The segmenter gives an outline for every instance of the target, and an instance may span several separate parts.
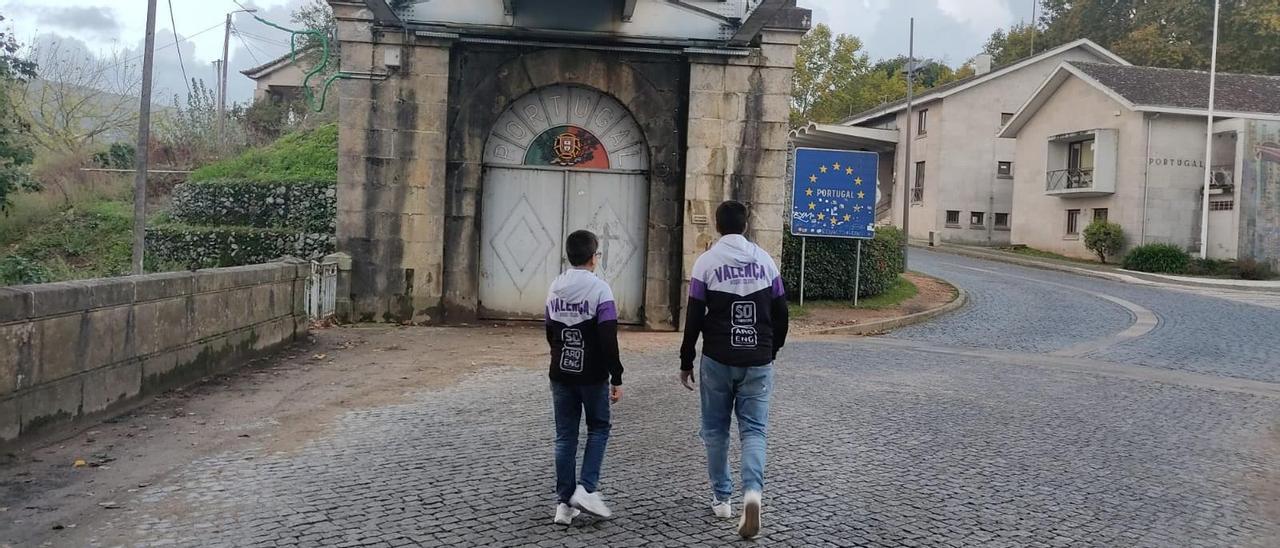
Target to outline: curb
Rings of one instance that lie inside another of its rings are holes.
[[[956,296],[952,301],[929,310],[924,311],[897,318],[892,318],[854,325],[837,327],[797,333],[797,335],[807,336],[818,335],[872,335],[924,322],[959,309],[966,305],[968,300],[967,291],[953,285],[956,290]]]
[[[1124,283],[1157,286],[1205,289],[1223,289],[1261,293],[1280,293],[1276,288],[1264,287],[1226,283],[1202,283],[1172,279],[1166,276],[1122,270],[1111,272],[1044,261],[1014,257],[1003,254],[950,246],[929,247],[925,246],[913,246],[914,248],[967,257],[987,260],[1031,268],[1063,272]]]

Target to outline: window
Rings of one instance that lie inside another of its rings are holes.
[[[1081,210],[1077,209],[1067,210],[1067,222],[1066,231],[1067,235],[1079,235],[1079,219]]]
[[[1009,227],[1009,213],[994,213],[994,224],[995,228],[1000,229]]]
[[[928,110],[921,110],[918,114],[918,122],[917,135],[922,136],[926,135],[928,131]]]
[[[1093,211],[1093,222],[1101,222],[1105,223],[1108,222],[1108,208],[1095,208]]]
[[[998,178],[1012,178],[1012,169],[1013,162],[1002,161],[998,162],[997,173]]]
[[[970,225],[973,227],[985,227],[985,212],[971,212],[970,221]]]
[[[919,203],[923,202],[924,187],[925,181],[925,162],[917,162],[916,165],[915,176],[913,186],[911,193],[911,199],[912,203]]]
[[[1095,142],[1092,138],[1087,140],[1076,141],[1069,144],[1068,155],[1068,170],[1075,172],[1086,171],[1092,171],[1094,167],[1094,160]]]
[[[946,213],[946,224],[949,226],[954,226],[958,227],[960,224],[960,211],[956,210],[947,210]]]
[[[1001,127],[1007,126],[1014,116],[1014,113],[1001,113]]]
[[[1225,201],[1210,201],[1210,211],[1230,211],[1234,209],[1234,201],[1223,200]]]

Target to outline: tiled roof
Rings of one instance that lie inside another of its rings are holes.
[[[1208,110],[1209,72],[1201,71],[1079,62],[1071,61],[1071,65],[1136,106]],[[1218,73],[1216,83],[1215,109],[1225,112],[1280,114],[1280,77],[1274,76]]]

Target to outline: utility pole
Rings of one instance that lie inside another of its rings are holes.
[[[227,85],[227,72],[229,57],[229,42],[231,30],[233,12],[227,14],[225,19],[223,53],[220,66],[219,73],[218,112],[218,147],[220,152],[225,144],[225,129],[226,107]]]
[[[1035,56],[1035,47],[1036,37],[1038,30],[1037,11],[1039,0],[1033,0],[1031,23],[1031,56]]]
[[[1212,179],[1211,164],[1214,132],[1213,128],[1214,124],[1216,92],[1216,70],[1220,5],[1220,0],[1215,0],[1214,21],[1210,77],[1210,86],[1208,100],[1206,148],[1204,166],[1205,174],[1202,201],[1202,210],[1200,244],[1200,259],[1207,259],[1208,243],[1208,228]]]
[[[143,76],[139,117],[139,128],[135,156],[134,207],[132,263],[132,274],[138,275],[143,273],[143,262],[145,242],[146,202],[146,191],[149,156],[149,135],[154,47],[157,0],[149,0],[148,7],[144,51]]]
[[[911,159],[913,112],[913,85],[915,69],[914,52],[914,18],[910,18],[909,53],[907,61],[907,95],[906,118],[906,139],[904,156],[904,178],[902,186],[903,192],[903,213],[902,226],[904,238],[903,243],[903,256],[904,270],[908,266],[909,237],[909,222],[911,203],[912,168]]]

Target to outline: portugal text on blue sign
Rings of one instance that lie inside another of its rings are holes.
[[[878,157],[877,153],[805,148],[798,148],[796,152],[791,221],[791,231],[793,235],[854,238],[873,238],[877,192]]]

